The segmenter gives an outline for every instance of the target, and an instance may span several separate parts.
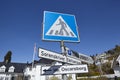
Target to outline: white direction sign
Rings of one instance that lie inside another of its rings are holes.
[[[39,48],[39,57],[44,58],[50,59],[53,60],[67,63],[72,64],[81,64],[81,62],[79,58],[77,58],[70,56],[65,56],[61,54],[47,50],[43,49],[44,48]]]
[[[44,58],[45,58],[58,61],[62,62],[66,62],[66,57],[58,53],[47,50],[40,48],[39,49],[39,57]]]
[[[84,62],[92,64],[94,63],[94,60],[89,56],[79,53],[79,59]]]
[[[63,66],[61,65],[57,66],[59,65],[55,66],[42,66],[41,70],[41,74],[44,75],[48,75],[61,74],[66,74],[79,73],[88,73],[88,69],[87,65],[63,65]]]
[[[67,60],[66,63],[73,64],[81,64],[81,62],[79,58],[76,58],[71,56],[67,56],[66,59]]]
[[[65,40],[63,41],[76,42],[80,42],[78,31],[78,30],[75,17],[74,15],[59,13],[47,11],[44,11],[44,15],[43,28],[43,40],[47,40],[58,41]]]
[[[94,60],[89,56],[81,53],[79,53],[70,49],[66,47],[66,49],[65,47],[67,55],[73,57],[77,57],[78,59],[78,60],[88,63],[93,64]]]

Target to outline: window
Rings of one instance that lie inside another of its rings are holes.
[[[0,72],[5,72],[6,68],[4,65],[0,67]]]
[[[9,80],[9,77],[5,77],[5,80]]]
[[[0,77],[0,80],[4,80],[4,77]]]
[[[13,66],[9,67],[8,73],[9,72],[14,72],[15,67]]]

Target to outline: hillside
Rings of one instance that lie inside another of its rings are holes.
[[[116,60],[117,58],[120,54],[120,46],[118,45],[116,45],[115,48],[109,50],[101,54],[97,55],[97,54],[94,56],[95,55],[91,56],[94,60],[95,61],[94,64],[92,64],[88,65],[89,71],[89,73],[80,74],[76,75],[80,77],[83,76],[94,76],[99,75],[110,74],[114,74],[114,72],[111,66],[112,66],[113,60]]]

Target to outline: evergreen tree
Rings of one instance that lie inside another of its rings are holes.
[[[6,63],[10,63],[11,61],[12,52],[10,51],[8,51],[6,55],[4,57],[4,62]]]

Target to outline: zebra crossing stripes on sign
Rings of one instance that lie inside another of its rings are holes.
[[[77,37],[74,33],[70,28],[68,25],[60,15],[52,26],[48,31],[46,34],[46,35],[59,36],[73,37]]]
[[[66,41],[79,42],[80,40],[79,41],[79,36],[76,23],[75,18],[75,16],[66,14],[52,12],[46,11],[44,11],[44,20],[43,24],[44,22],[43,27],[43,40],[52,40],[59,41],[63,40]]]

